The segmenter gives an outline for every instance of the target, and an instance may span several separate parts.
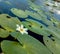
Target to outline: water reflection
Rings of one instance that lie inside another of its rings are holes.
[[[27,9],[29,9],[29,6],[27,0],[0,0],[0,13],[8,13],[9,15],[10,11],[11,8],[16,8],[24,10]],[[38,5],[40,5],[41,8],[42,6],[42,10],[46,11],[44,12],[49,11],[50,11],[51,9],[53,13],[53,11],[54,10],[57,9],[58,9],[58,8],[54,7],[54,9],[52,10],[52,7],[53,6],[47,6],[46,7],[45,2],[49,3],[47,2],[51,2],[51,5],[55,3],[51,0],[31,0],[32,2]],[[56,13],[58,12],[56,11],[54,11],[54,12],[54,16],[58,19],[60,19],[60,15]],[[58,4],[57,7],[59,5],[60,5],[60,4],[60,3],[56,3]],[[60,6],[59,7],[59,8],[60,11]],[[12,15],[12,14],[11,13],[11,15]]]

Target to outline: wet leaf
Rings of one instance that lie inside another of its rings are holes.
[[[47,54],[51,54],[51,52],[40,42],[34,38],[29,35],[25,34],[22,35],[22,34],[18,32],[14,32],[10,34],[17,39],[19,41],[20,45],[22,45],[25,50],[26,50],[27,54],[42,54],[46,53]]]
[[[26,54],[28,53],[24,50],[26,49],[22,49],[24,48],[17,42],[10,41],[4,40],[1,44],[2,52],[3,50],[4,54]]]
[[[60,40],[57,38],[53,37],[49,38],[50,37],[44,37],[44,40],[45,44],[50,51],[54,53],[52,54],[60,54],[60,46],[59,48],[60,44]]]
[[[13,8],[11,10],[12,13],[21,18],[25,18],[29,16],[27,15],[29,14],[25,13],[25,11],[19,9]]]
[[[7,14],[1,14],[0,17],[0,25],[5,29],[8,31],[15,31],[16,30],[16,26],[17,24],[21,24],[21,22],[17,19],[19,18],[16,18],[12,17]]]
[[[9,32],[5,30],[0,28],[0,36],[1,38],[5,38],[8,37],[9,33]]]
[[[38,34],[45,36],[48,36],[49,34],[46,30],[47,28],[42,24],[36,21],[29,19],[25,19],[27,20],[22,22],[24,25],[26,27],[31,31]]]

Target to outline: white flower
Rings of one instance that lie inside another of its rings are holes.
[[[20,34],[25,34],[23,33],[28,34],[27,30],[29,29],[23,27],[23,25],[21,25],[21,26],[17,24],[16,26],[17,26],[16,30],[20,32],[22,33]]]

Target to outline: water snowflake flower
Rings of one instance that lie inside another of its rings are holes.
[[[21,25],[21,26],[17,24],[16,26],[17,26],[16,30],[20,32],[21,34],[25,34],[23,33],[28,34],[27,30],[29,29],[23,27],[25,26]]]

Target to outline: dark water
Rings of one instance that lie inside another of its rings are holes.
[[[27,1],[25,0],[24,1],[20,0],[1,0],[0,3],[0,13],[5,13],[10,14],[11,13],[10,10],[12,8],[16,8],[24,10],[27,9],[28,5],[27,6]]]

